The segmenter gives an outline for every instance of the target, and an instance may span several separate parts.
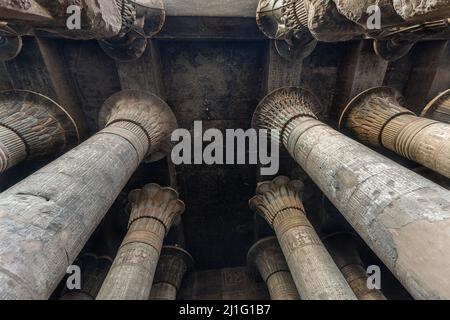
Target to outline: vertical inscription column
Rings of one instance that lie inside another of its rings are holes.
[[[334,299],[344,300],[356,299],[352,290],[326,250],[311,224],[306,217],[303,205],[300,199],[299,192],[303,190],[303,182],[296,180],[290,180],[286,177],[277,177],[273,181],[260,183],[257,188],[257,195],[250,200],[250,207],[264,218],[274,229],[290,269],[299,293],[303,300]]]
[[[248,253],[247,260],[247,264],[254,273],[257,269],[267,286],[272,300],[300,300],[298,292],[286,261],[277,239],[276,237],[270,237],[259,240],[252,246]]]
[[[128,232],[123,241],[111,268],[96,300],[147,300],[149,296],[164,239],[170,228],[175,217],[183,213],[185,204],[178,198],[178,193],[170,188],[164,188],[154,184],[149,184],[140,190],[135,190],[130,193],[129,198],[132,205],[132,210],[129,223]]]

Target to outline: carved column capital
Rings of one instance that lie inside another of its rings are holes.
[[[112,131],[119,135],[124,135],[122,128],[130,128],[134,127],[133,131],[139,131],[139,137],[134,144],[139,152],[144,154],[150,162],[156,161],[161,159],[170,153],[172,144],[170,138],[172,133],[177,127],[177,121],[174,114],[171,109],[165,102],[155,95],[150,93],[133,90],[126,90],[118,93],[110,97],[104,104],[99,115],[99,126],[102,128],[106,127],[106,131]]]
[[[269,237],[260,240],[253,245],[249,250],[247,256],[247,265],[252,273],[255,273],[256,269],[258,270],[263,280],[267,282],[268,278],[275,273],[280,272],[289,272],[289,269],[276,237]]]
[[[376,146],[382,146],[382,132],[388,122],[401,115],[409,115],[415,117],[414,113],[406,108],[406,101],[399,91],[393,88],[385,87],[378,87],[376,88],[368,89],[357,96],[348,104],[340,115],[339,124],[340,129],[345,129],[350,131],[361,141]]]
[[[355,293],[359,300],[384,300],[386,299],[379,289],[369,289],[367,285],[367,273],[358,251],[357,239],[353,234],[347,233],[334,233],[322,239],[323,242],[338,267]]]
[[[0,93],[0,173],[24,160],[29,159],[44,158],[50,156],[57,156],[76,145],[79,141],[78,129],[74,121],[66,111],[62,107],[52,100],[43,95],[28,91],[6,91]]]
[[[427,104],[427,105],[421,113],[421,117],[425,117],[431,119],[445,123],[450,123],[450,88],[440,94]]]
[[[304,120],[307,119],[316,120],[318,115],[323,111],[320,103],[316,96],[306,89],[295,87],[287,87],[278,89],[269,94],[261,100],[253,115],[252,124],[253,128],[272,130],[272,136],[280,139],[283,143],[287,142],[287,138],[292,130],[296,127],[298,119]]]
[[[293,215],[297,217],[304,215],[304,208],[300,198],[304,188],[303,182],[299,180],[290,180],[288,177],[280,176],[271,181],[262,182],[258,184],[256,193],[258,194],[250,200],[250,207],[264,218],[272,228],[277,228],[280,224]]]
[[[363,92],[353,99],[343,111],[340,118],[340,128],[346,130],[358,139],[367,144],[375,146],[382,146],[404,157],[417,162],[450,178],[450,166],[448,159],[450,152],[450,125],[433,120],[419,117],[406,108],[405,100],[396,89],[384,87],[378,87]]]
[[[253,245],[250,249],[247,256],[247,265],[253,274],[259,273],[267,286],[272,300],[299,300],[300,298],[291,275],[286,261],[277,239],[276,237],[269,237],[260,240]]]
[[[163,225],[165,231],[163,236],[167,235],[176,216],[180,215],[184,212],[185,204],[179,198],[177,191],[168,187],[162,187],[157,184],[148,184],[141,189],[132,190],[129,194],[129,200],[132,206],[128,228],[131,232],[139,223],[145,225],[146,221],[144,220],[153,220],[152,223],[157,222]],[[138,231],[143,231],[139,227]]]
[[[288,34],[298,32],[305,29],[308,30],[308,13],[309,0],[261,0],[258,4],[256,17],[258,26],[266,36],[272,39],[282,39],[287,38]]]
[[[25,25],[37,28],[75,38],[84,39],[105,38],[114,36],[118,34],[122,28],[121,13],[117,4],[124,0],[60,0],[54,1],[24,0],[18,1],[2,0],[0,3],[2,10],[0,14],[0,19],[9,23],[13,26],[17,25],[21,27]],[[81,9],[82,21],[82,28],[78,30],[69,30],[67,27],[67,8],[72,5],[76,5]]]
[[[156,271],[150,296],[150,300],[176,300],[177,294],[180,288],[183,279],[186,273],[190,272],[193,269],[194,261],[191,255],[185,250],[176,246],[163,246]]]
[[[46,36],[50,33],[66,38],[87,40],[94,39],[98,40],[104,52],[114,59],[121,61],[128,61],[135,60],[141,57],[147,46],[148,40],[161,30],[165,21],[165,12],[162,0],[62,0],[47,1],[33,0],[22,1],[0,0],[0,20],[7,24],[0,26],[0,34],[11,38],[10,44],[7,48],[0,45],[0,50],[8,50],[0,55],[0,59],[3,55],[9,59],[14,56],[12,50],[18,47],[13,45],[18,42],[16,36],[29,35]],[[80,14],[81,26],[70,26],[70,23],[74,23],[74,14]],[[6,28],[16,30],[12,35]]]
[[[372,1],[368,0],[260,0],[257,12],[257,24],[264,34],[273,39],[284,39],[291,44],[295,38],[299,39],[313,37],[320,41],[332,42],[368,38],[375,39],[374,47],[377,54],[384,59],[389,61],[398,59],[408,53],[415,42],[425,37],[445,32],[449,29],[448,8],[448,0],[431,0],[426,3],[405,3],[401,0],[394,2],[387,0]],[[369,19],[373,19],[374,12],[368,10],[371,5],[376,5],[378,13],[382,16],[381,26],[376,28],[372,27]]]

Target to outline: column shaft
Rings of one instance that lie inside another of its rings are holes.
[[[365,241],[390,269],[416,299],[450,298],[450,254],[446,248],[450,240],[450,194],[447,190],[388,159],[334,130],[311,116],[303,116],[311,113],[311,108],[319,105],[317,98],[307,91],[299,88],[285,88],[273,93],[262,101],[254,116],[254,127],[280,130],[284,146],[345,217]]]
[[[404,106],[404,100],[400,93],[394,89],[383,87],[367,90],[352,100],[342,113],[340,121],[341,128],[348,130],[353,135],[363,142],[375,146],[382,146],[404,157],[414,161],[443,175],[450,178],[450,125],[425,118],[418,117]]]
[[[305,300],[350,300],[356,298],[343,276],[326,250],[311,224],[306,217],[303,206],[298,195],[299,188],[294,184],[301,184],[300,180],[290,182],[287,177],[279,177],[272,181],[259,184],[257,194],[250,202],[251,207],[263,216],[274,229],[301,298]]]
[[[281,246],[302,299],[317,299],[346,300],[355,298],[342,275],[330,256],[324,247],[314,229],[305,216],[299,218],[299,213],[304,214],[296,209],[286,210],[284,214],[279,214],[274,223],[274,227]]]
[[[174,218],[184,211],[184,204],[178,198],[178,194],[173,189],[161,187],[155,184],[149,184],[142,189],[133,191],[130,196],[133,205],[128,232],[119,250],[112,266],[98,295],[96,300],[148,300],[164,239],[169,230]]]
[[[159,99],[150,94],[126,92],[116,95],[104,104],[103,113],[107,127],[77,147],[6,191],[0,194],[0,299],[47,299],[63,277],[68,267],[76,258],[88,239],[125,185],[145,155],[149,154],[149,150],[157,151],[162,142],[168,140],[176,122],[170,108]],[[108,119],[113,117],[119,107],[129,110],[129,114],[123,113],[120,121],[110,123]]]

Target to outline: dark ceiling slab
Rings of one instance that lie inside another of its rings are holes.
[[[250,127],[250,118],[258,102],[262,84],[263,56],[266,44],[259,42],[165,42],[160,42],[161,59],[168,104],[173,108],[181,127],[191,130],[195,120],[202,120],[204,129],[215,128],[220,130],[241,128],[245,130]],[[254,195],[256,179],[256,167],[247,165],[183,165],[176,168],[181,195],[186,204],[186,210],[183,219],[187,249],[193,255],[198,269],[204,269],[239,266],[245,265],[246,252],[253,242],[253,216],[248,207],[248,199]]]

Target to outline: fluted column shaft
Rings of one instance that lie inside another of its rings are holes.
[[[357,250],[354,236],[350,234],[338,233],[326,237],[323,241],[330,254],[352,289],[359,300],[386,300],[386,299],[379,289],[369,289],[367,283],[368,278],[366,270]]]
[[[128,231],[119,249],[118,253],[97,297],[97,300],[147,300],[149,296],[164,239],[170,228],[175,217],[184,211],[184,203],[178,199],[178,194],[173,189],[161,187],[155,184],[149,184],[142,189],[133,191],[129,196],[133,206],[130,218]]]
[[[144,157],[159,153],[159,148],[170,138],[170,134],[176,126],[176,120],[169,107],[158,98],[150,94],[139,92],[127,91],[114,96],[106,102],[102,110],[101,123],[107,127],[77,147],[17,184],[0,195],[0,299],[47,299],[51,294],[65,274],[67,268],[76,258],[86,242]]]
[[[43,158],[54,155],[57,156],[62,152],[76,145],[79,139],[76,124],[66,111],[55,102],[48,98],[37,93],[26,91],[8,91],[0,93],[0,173],[18,164],[27,159]]]
[[[373,146],[382,146],[404,157],[414,161],[443,175],[450,178],[450,125],[433,120],[419,117],[404,107],[404,100],[400,93],[394,89],[383,87],[368,90],[360,94],[346,108],[341,116],[340,127],[347,130],[360,141]]]
[[[274,181],[262,183],[258,187],[257,196],[250,201],[251,207],[265,218],[274,229],[301,298],[305,300],[338,300],[357,299],[330,256],[306,216],[301,202],[298,195],[299,189],[295,184],[301,184],[300,180],[291,182],[285,177],[278,177]]]
[[[441,187],[347,137],[314,118],[311,109],[321,104],[309,91],[298,88],[285,88],[273,93],[263,100],[254,115],[254,127],[276,129],[281,135],[284,146],[344,216],[364,240],[383,261],[416,299],[450,298],[450,254],[447,249],[447,245],[450,241],[450,193]]]
[[[270,296],[272,300],[300,300],[300,297],[291,274],[285,258],[276,237],[270,237],[261,240],[254,244],[249,251],[247,259],[248,265],[251,269],[257,269],[262,278],[266,284],[269,291]]]
[[[193,259],[186,251],[178,247],[172,246],[164,246],[158,264],[153,284],[150,295],[150,300],[176,300],[182,281],[186,273],[192,269],[193,265]]]

